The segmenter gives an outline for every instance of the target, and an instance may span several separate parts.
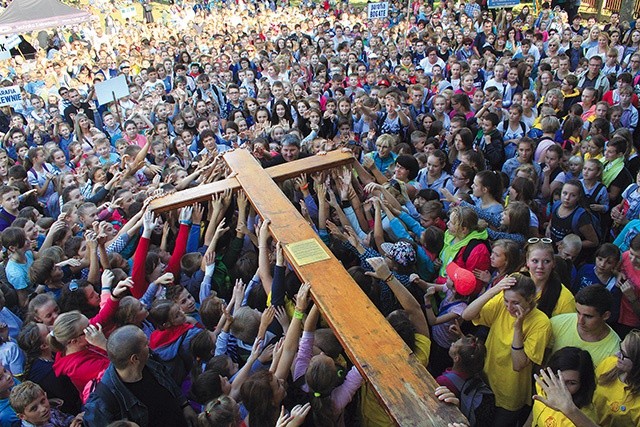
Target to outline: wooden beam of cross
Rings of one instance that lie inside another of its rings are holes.
[[[274,180],[279,182],[299,176],[303,172],[309,174],[330,168],[342,166],[352,162],[354,157],[349,153],[344,153],[337,151],[333,151],[321,156],[314,156],[264,169],[268,175],[269,181]],[[228,188],[234,190],[240,188],[240,183],[234,178],[230,178],[176,192],[155,200],[151,202],[150,207],[154,212],[162,212],[205,201],[207,202],[211,200],[211,195],[221,192]],[[291,167],[292,164],[296,164],[296,167]]]
[[[151,207],[158,210],[167,210],[209,198],[211,188],[218,192],[224,190],[225,185],[243,189],[251,203],[262,218],[271,220],[270,231],[276,241],[283,242],[287,258],[302,281],[310,283],[313,298],[349,356],[363,376],[371,383],[380,401],[394,421],[399,425],[445,426],[450,422],[466,422],[465,418],[456,407],[439,402],[433,393],[437,383],[411,353],[409,349],[322,241],[272,179],[289,178],[318,169],[318,162],[322,163],[322,169],[335,167],[352,160],[351,155],[344,153],[329,153],[325,156],[316,156],[280,165],[274,174],[274,168],[264,170],[247,150],[236,150],[224,155],[225,160],[236,176],[222,184],[197,187],[202,193],[196,194],[192,189],[155,200]],[[307,264],[295,261],[305,255],[290,245],[297,242],[306,242],[305,247],[327,259]]]

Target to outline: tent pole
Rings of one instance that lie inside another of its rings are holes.
[[[27,59],[25,57],[19,46],[16,46],[16,48],[20,54],[24,61],[25,60]]]

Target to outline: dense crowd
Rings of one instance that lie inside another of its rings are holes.
[[[579,16],[575,2],[544,3],[536,14],[529,6],[496,10],[469,0],[462,2],[391,4],[387,19],[368,20],[365,12],[343,3],[184,3],[157,10],[145,1],[145,21],[115,19],[115,5],[102,1],[92,22],[71,29],[34,34],[35,59],[16,58],[0,63],[1,87],[20,85],[22,102],[0,108],[0,228],[4,260],[0,268],[0,426],[393,426],[372,387],[349,359],[310,296],[315,283],[301,283],[269,231],[270,221],[257,215],[243,191],[216,193],[208,202],[157,215],[147,207],[154,198],[228,177],[224,151],[247,149],[264,168],[335,150],[353,153],[353,165],[284,181],[283,191],[438,383],[437,398],[459,407],[471,426],[639,426],[640,422],[640,232],[640,129],[637,122],[640,87],[640,21],[621,22],[616,12],[604,24]],[[100,106],[95,85],[124,74],[130,95]]]

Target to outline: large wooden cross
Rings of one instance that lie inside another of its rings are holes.
[[[349,356],[361,373],[373,387],[379,399],[393,420],[400,426],[445,426],[450,422],[466,422],[464,417],[456,407],[438,401],[434,394],[437,383],[411,353],[409,349],[322,241],[282,192],[274,181],[281,181],[300,175],[349,164],[354,160],[350,153],[330,152],[323,156],[318,155],[265,169],[257,162],[247,150],[236,150],[224,154],[224,159],[235,175],[231,178],[185,190],[154,200],[150,207],[156,211],[164,211],[210,199],[211,195],[228,188],[244,190],[250,202],[263,219],[271,219],[270,231],[275,240],[289,244],[302,241],[315,241],[328,256],[326,260],[300,265],[294,260],[290,248],[283,244],[287,258],[302,281],[310,283],[313,298]]]

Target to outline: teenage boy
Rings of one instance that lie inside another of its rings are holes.
[[[481,129],[476,138],[474,145],[481,150],[486,160],[488,165],[491,170],[500,170],[505,160],[505,154],[503,138],[501,133],[497,129],[500,120],[496,114],[491,112],[485,114],[481,121]]]
[[[20,194],[18,188],[13,186],[5,185],[0,188],[0,205],[2,206],[0,210],[0,232],[1,232],[8,228],[16,218],[19,212],[19,203],[20,205],[19,196]]]
[[[620,102],[619,105],[623,109],[620,121],[623,127],[628,128],[633,134],[638,124],[638,120],[639,116],[638,111],[632,104],[633,88],[630,86],[623,86],[619,91]]]
[[[34,254],[30,249],[31,243],[27,238],[26,234],[22,228],[14,227],[8,227],[2,233],[2,245],[7,249],[9,256],[5,271],[8,282],[17,292],[20,307],[26,307],[31,286],[28,273],[30,267],[34,261]]]
[[[589,352],[596,367],[606,357],[616,354],[620,347],[620,338],[607,323],[611,315],[612,297],[609,291],[603,286],[597,284],[584,287],[575,295],[576,307],[576,313],[567,313],[558,315],[551,318],[552,334],[552,353],[566,346],[578,347]]]
[[[119,139],[123,137],[123,133],[119,123],[115,118],[115,116],[109,111],[104,112],[102,117],[103,121],[103,129],[109,137],[110,142],[112,146],[115,146],[115,142]]]
[[[581,92],[577,89],[578,79],[574,74],[568,74],[562,79],[561,84],[561,91],[564,96],[564,100],[562,113],[563,117],[567,115],[570,109],[574,104],[578,103],[581,99]]]
[[[54,407],[52,408],[46,394],[41,386],[31,381],[24,381],[26,382],[14,386],[9,395],[9,400],[11,407],[15,412],[18,418],[22,421],[20,425],[23,427],[45,427],[61,425],[76,427],[82,426],[82,414],[75,417],[64,413]]]

